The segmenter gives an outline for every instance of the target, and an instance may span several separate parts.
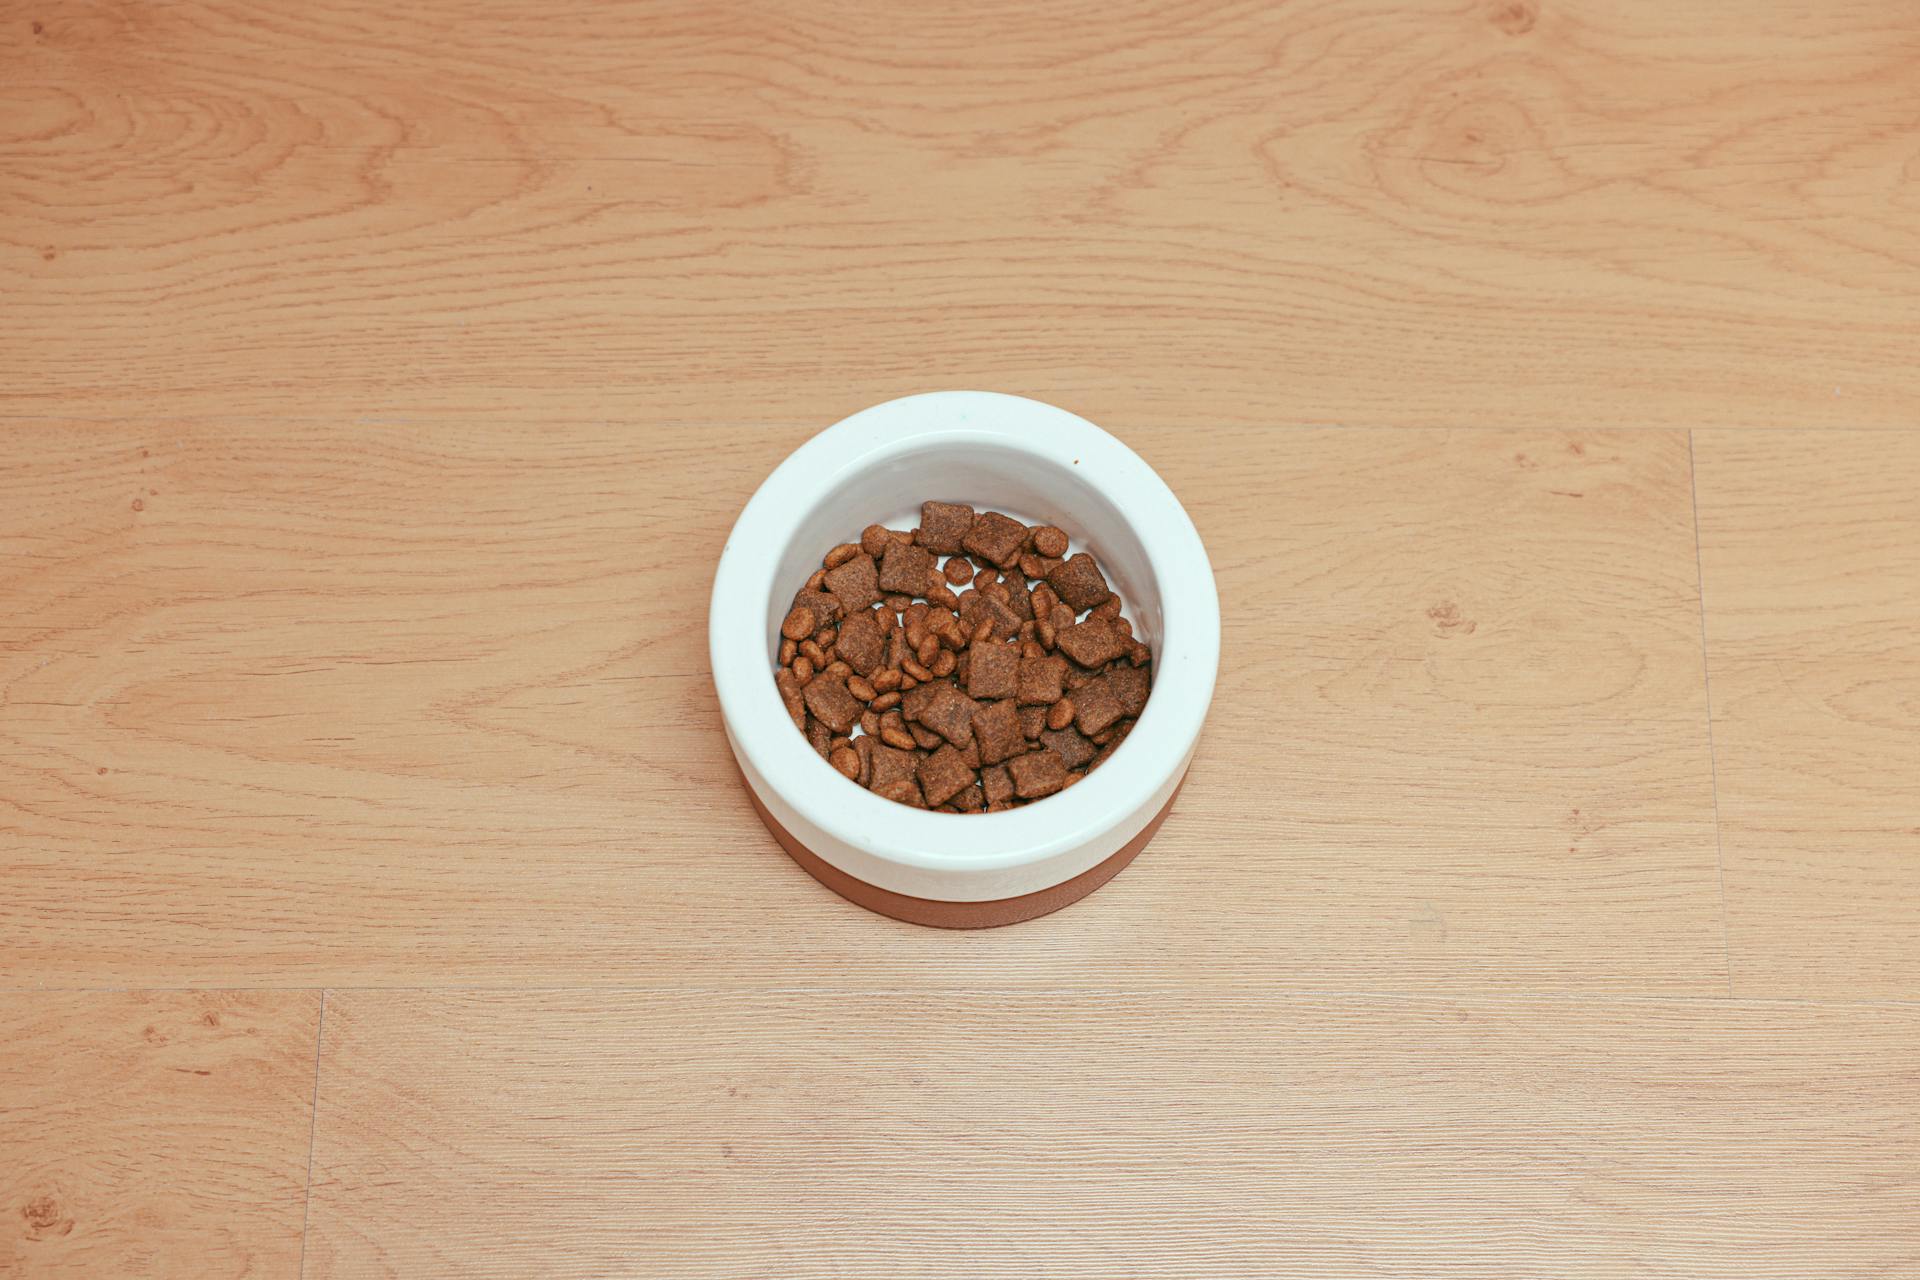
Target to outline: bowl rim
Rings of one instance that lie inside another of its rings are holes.
[[[797,814],[828,836],[882,860],[934,872],[992,872],[1037,864],[1085,845],[1136,817],[1138,807],[1186,764],[1204,723],[1217,675],[1220,634],[1218,597],[1209,560],[1194,524],[1168,486],[1146,462],[1107,432],[1066,410],[1028,398],[984,391],[939,391],[896,398],[850,415],[806,441],[769,474],[743,509],[723,548],[713,581],[709,615],[709,655],[715,688],[734,747]],[[1162,633],[1155,654],[1153,695],[1131,734],[1103,767],[1074,787],[1032,804],[993,814],[949,814],[903,806],[848,782],[795,731],[774,683],[765,630],[777,567],[797,525],[814,508],[814,496],[858,471],[937,444],[986,443],[1038,457],[1083,476],[1124,514],[1141,546],[1161,596]]]

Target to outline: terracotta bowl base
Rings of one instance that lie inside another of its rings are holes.
[[[1067,881],[1031,893],[997,900],[964,902],[925,899],[892,892],[851,876],[810,851],[774,818],[742,777],[742,785],[762,822],[794,861],[825,886],[850,901],[871,911],[918,925],[954,929],[988,928],[1018,923],[1054,912],[1093,892],[1121,871],[1149,842],[1169,814],[1184,778],[1166,804],[1131,841],[1101,862]]]

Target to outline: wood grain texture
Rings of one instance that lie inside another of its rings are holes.
[[[1920,1199],[1920,1011],[1694,1001],[1463,1001],[1002,991],[931,994],[686,993],[345,993],[329,999],[307,1269],[312,1278],[667,1275],[679,1277],[1404,1276],[1885,1277],[1911,1269]]]
[[[904,391],[971,385],[1038,394],[1117,426],[1278,422],[1551,426],[1908,424],[1920,384],[1920,197],[1914,179],[1920,10],[1884,0],[1563,3],[1558,0],[1191,0],[1046,6],[691,3],[498,4],[259,0],[0,0],[0,293],[0,411],[48,416],[245,415],[816,424]]]
[[[1704,431],[1697,438],[1700,520],[1733,979],[1736,991],[1830,998],[1920,998],[1920,436],[1876,432],[1735,436]]]
[[[19,1280],[53,1277],[195,1277],[201,1280],[291,1280],[297,1273],[303,1231],[320,999],[315,992],[257,993],[174,993],[0,994],[0,1275]]]
[[[1199,757],[1176,811],[1143,858],[1099,894],[1049,922],[958,938],[877,919],[834,898],[788,862],[750,812],[722,735],[705,662],[707,578],[739,505],[804,433],[761,429],[489,428],[447,433],[284,424],[143,431],[83,426],[12,433],[0,479],[6,524],[0,718],[0,980],[18,985],[790,984],[797,979],[894,986],[1268,983],[1349,987],[1717,993],[1726,983],[1684,434],[1223,429],[1203,440],[1173,427],[1128,436],[1185,498],[1211,551],[1225,604],[1223,677]]]

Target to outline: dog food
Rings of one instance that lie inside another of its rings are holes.
[[[796,730],[849,781],[905,805],[953,813],[996,812],[1045,798],[1072,786],[1102,764],[1119,747],[1146,706],[1151,687],[1151,650],[1134,635],[1121,602],[1092,553],[1069,553],[1069,534],[1052,524],[1031,527],[1002,513],[931,500],[923,504],[918,529],[900,532],[875,523],[828,552],[780,620],[775,686]]]

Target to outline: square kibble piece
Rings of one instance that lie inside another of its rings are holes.
[[[1120,703],[1124,715],[1131,717],[1138,716],[1144,710],[1150,690],[1150,675],[1148,667],[1117,666],[1110,670],[1104,678]]]
[[[930,576],[935,570],[935,554],[924,547],[896,542],[885,549],[879,568],[877,582],[881,591],[912,596],[924,595],[930,585]]]
[[[806,685],[803,696],[808,710],[835,733],[842,735],[849,733],[864,708],[841,681],[830,676],[818,676]]]
[[[1090,735],[1097,734],[1122,717],[1124,710],[1105,677],[1092,681],[1074,694],[1075,726],[1082,734]]]
[[[1068,769],[1078,769],[1096,755],[1099,749],[1071,726],[1059,731],[1045,730],[1038,737],[1042,745],[1059,754]]]
[[[1044,749],[1017,757],[1007,764],[1017,795],[1024,799],[1035,799],[1053,794],[1061,790],[1066,781],[1067,769],[1061,757],[1051,749]]]
[[[1026,540],[1027,528],[1020,522],[1000,513],[988,511],[978,514],[963,541],[963,549],[977,560],[985,559],[1003,570],[1014,565]]]
[[[895,748],[875,741],[871,749],[871,770],[870,789],[879,792],[896,783],[915,780],[918,758],[914,752]]]
[[[794,598],[794,605],[806,607],[812,616],[814,629],[818,630],[839,621],[847,611],[837,597],[825,591],[816,592],[803,589]]]
[[[1061,631],[1057,635],[1057,647],[1076,663],[1085,668],[1097,668],[1130,652],[1133,641],[1121,630],[1113,618],[1098,616],[1091,617]]]
[[[997,702],[978,704],[972,718],[972,730],[983,765],[995,765],[1027,751],[1027,740],[1021,731],[1014,703],[1008,699]]]
[[[930,805],[944,804],[975,781],[975,772],[965,763],[960,752],[951,745],[944,745],[919,762],[918,779],[926,802]]]
[[[1093,608],[1105,602],[1111,593],[1105,579],[1094,558],[1083,552],[1074,555],[1053,568],[1047,575],[1046,582],[1065,603],[1077,613]]]
[[[972,730],[977,704],[949,683],[940,683],[923,705],[918,718],[921,724],[936,732],[957,747],[963,747],[972,740]]]
[[[961,595],[959,614],[962,624],[969,636],[983,617],[992,621],[991,639],[1004,640],[1016,634],[1020,625],[1020,619],[1007,605],[974,589]]]
[[[881,666],[885,655],[887,632],[878,615],[870,609],[861,609],[853,614],[839,629],[835,652],[862,676],[870,675]]]
[[[1000,699],[1014,697],[1018,686],[1018,674],[1021,664],[1018,648],[1008,644],[983,643],[970,648],[967,694],[976,699]]]
[[[1024,705],[1050,705],[1061,698],[1067,667],[1066,660],[1056,655],[1049,654],[1043,657],[1022,659],[1017,677],[1017,701]]]
[[[826,590],[839,601],[845,613],[850,614],[870,608],[880,600],[876,567],[872,558],[860,553],[838,567],[825,573]]]
[[[917,540],[920,546],[939,555],[951,555],[961,552],[963,541],[975,522],[975,512],[971,506],[935,501],[923,502],[920,528]]]
[[[1004,765],[993,765],[982,770],[981,775],[984,797],[989,808],[1006,806],[1014,797],[1014,789],[1010,773]]]

